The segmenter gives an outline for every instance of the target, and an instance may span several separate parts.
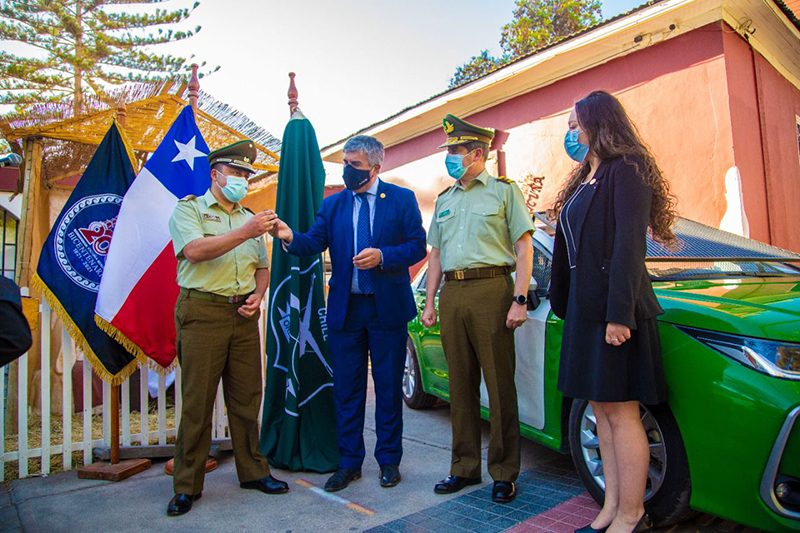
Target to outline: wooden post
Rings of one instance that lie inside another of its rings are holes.
[[[298,107],[298,92],[295,83],[294,79],[296,75],[294,72],[290,72],[288,75],[290,79],[288,94],[288,102],[290,114],[290,118],[294,113]]]
[[[198,94],[200,86],[199,82],[198,73],[198,66],[196,63],[191,65],[192,73],[191,78],[188,85],[189,93],[189,102],[192,107],[194,111],[197,111],[197,106]]]
[[[501,149],[497,151],[498,175],[502,177],[506,177],[506,162],[505,151]]]
[[[126,105],[124,101],[120,101],[120,102],[117,108],[117,121],[120,125],[123,129],[126,125],[127,114]]]
[[[111,426],[111,440],[110,463],[104,462],[96,462],[83,467],[78,470],[78,477],[82,479],[98,479],[110,481],[120,481],[150,468],[151,460],[144,458],[127,459],[120,462],[119,426],[120,422],[120,393],[118,385],[112,385],[110,394]]]
[[[120,433],[120,390],[118,385],[112,385],[111,390],[111,464],[115,465],[119,463]]]
[[[507,177],[507,173],[505,152],[503,149],[504,144],[507,140],[510,134],[508,132],[501,130],[496,130],[495,135],[490,150],[497,150],[497,167],[499,177]]]
[[[31,257],[34,253],[33,249],[42,245],[33,236],[37,209],[46,209],[46,206],[37,206],[37,201],[40,195],[40,187],[43,145],[41,138],[29,137],[23,140],[24,152],[24,172],[21,216],[18,225],[17,255],[16,262],[17,269],[16,276],[16,282],[20,287],[29,285],[32,274],[35,270],[35,265],[31,265]]]
[[[28,137],[23,140],[24,162],[23,188],[21,214],[18,228],[15,282],[21,287],[29,287],[32,276],[44,238],[36,238],[38,227],[36,223],[38,209],[46,209],[46,207],[37,207],[37,202],[41,195],[41,169],[43,145],[41,138]],[[9,364],[9,371],[5,423],[5,435],[14,434],[17,430],[19,409],[28,409],[28,405],[18,405],[19,359]],[[35,360],[40,359],[40,338],[34,334],[34,343],[28,355]],[[39,297],[38,293],[34,293],[34,297]]]

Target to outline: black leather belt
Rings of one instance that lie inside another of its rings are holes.
[[[250,293],[242,295],[226,296],[201,291],[193,289],[180,288],[180,294],[194,299],[198,299],[221,303],[227,303],[231,304],[243,302],[253,293]]]
[[[486,267],[449,271],[443,273],[446,281],[463,281],[473,279],[477,279],[492,278],[510,274],[513,269],[509,266],[505,266],[501,267],[498,266]]]

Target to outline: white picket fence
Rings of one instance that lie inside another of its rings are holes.
[[[94,447],[111,445],[111,386],[104,382],[102,391],[102,412],[103,430],[101,439],[92,439],[92,371],[88,361],[84,360],[82,382],[83,409],[82,413],[83,439],[75,443],[72,436],[73,408],[72,369],[76,356],[74,343],[65,330],[62,330],[63,381],[62,386],[62,420],[63,444],[51,444],[51,387],[50,378],[51,309],[44,300],[40,305],[41,361],[41,447],[29,448],[28,365],[30,356],[26,353],[18,359],[18,445],[16,451],[5,451],[5,436],[6,398],[4,372],[0,371],[0,481],[5,481],[5,462],[18,461],[18,477],[29,477],[29,458],[45,458],[41,463],[41,475],[50,474],[52,457],[62,455],[64,471],[73,469],[72,452],[81,451],[84,465],[92,464]],[[159,374],[157,402],[157,430],[150,431],[148,425],[148,373],[153,371],[140,364],[140,403],[139,407],[140,429],[139,433],[131,433],[131,409],[136,407],[130,405],[130,384],[127,379],[121,386],[120,446],[149,444],[155,439],[159,445],[166,445],[168,437],[175,437],[181,414],[181,369],[177,367],[174,385],[175,423],[173,428],[167,428],[167,389],[165,376]],[[212,440],[229,438],[221,382],[214,407],[212,427]],[[264,378],[265,355],[264,350],[264,303],[259,327],[261,335],[262,386]],[[23,296],[27,294],[27,288],[22,289]]]

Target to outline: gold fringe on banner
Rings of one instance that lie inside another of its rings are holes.
[[[157,373],[165,376],[174,370],[178,365],[177,356],[168,367],[164,367],[146,355],[146,353],[135,343],[131,340],[121,331],[113,325],[95,313],[94,318],[96,325],[106,333],[117,341],[141,363]]]
[[[30,284],[33,289],[39,291],[62,322],[67,332],[79,348],[85,355],[95,373],[103,380],[115,386],[120,385],[125,381],[136,371],[138,364],[138,359],[133,360],[115,375],[108,371],[91,348],[80,330],[55,295],[38,275],[34,273]],[[42,328],[50,326],[43,323]]]

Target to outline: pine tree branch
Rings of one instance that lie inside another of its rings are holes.
[[[0,85],[0,98],[24,105],[38,101],[50,101],[52,96],[59,100],[74,92],[74,82],[77,71],[85,84],[85,92],[101,99],[108,97],[107,87],[131,81],[155,81],[188,72],[187,58],[150,52],[148,47],[182,40],[193,36],[200,28],[181,30],[159,27],[184,22],[197,7],[170,10],[158,9],[149,13],[132,13],[125,11],[106,11],[105,6],[142,5],[157,5],[167,0],[6,0],[0,10],[0,39],[23,43],[47,54],[44,58],[32,57],[25,53],[9,54],[0,51],[0,76],[5,80]],[[218,67],[199,76],[216,71]]]

